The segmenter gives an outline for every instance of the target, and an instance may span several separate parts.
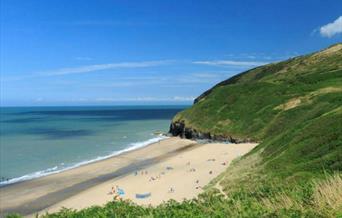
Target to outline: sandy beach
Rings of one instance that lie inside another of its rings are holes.
[[[18,212],[26,215],[57,211],[62,207],[80,209],[94,205],[102,205],[113,199],[114,195],[110,193],[113,187],[118,188],[124,192],[122,198],[131,200],[141,205],[156,205],[171,199],[180,200],[194,198],[201,192],[203,187],[219,174],[223,172],[232,160],[250,151],[256,144],[249,143],[245,144],[231,144],[217,143],[199,144],[194,141],[177,138],[170,138],[130,152],[101,161],[56,174],[28,181],[6,186],[0,189],[0,209],[3,215],[10,212]],[[145,198],[137,198],[136,194],[150,196]]]

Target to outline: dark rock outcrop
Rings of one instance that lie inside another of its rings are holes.
[[[184,122],[182,121],[178,122],[177,120],[177,122],[173,122],[170,124],[170,128],[169,133],[173,135],[171,136],[180,136],[181,138],[194,139],[211,139],[211,137],[210,133],[203,133],[199,132],[194,129],[186,127]]]
[[[177,122],[172,122],[170,125],[169,133],[173,136],[178,136],[182,138],[191,139],[200,139],[206,140],[219,141],[235,143],[241,143],[250,142],[253,141],[248,138],[246,139],[237,138],[230,136],[216,135],[212,134],[209,132],[200,132],[195,129],[190,128],[185,125],[184,121],[175,121]]]

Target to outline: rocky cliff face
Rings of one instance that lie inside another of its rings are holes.
[[[209,132],[200,132],[195,129],[194,129],[187,127],[183,121],[175,121],[177,122],[172,122],[170,125],[169,133],[173,136],[178,136],[182,138],[191,139],[204,139],[216,141],[221,141],[235,143],[240,143],[251,142],[251,140],[247,138],[247,139],[236,138],[231,136],[225,136],[212,134]]]

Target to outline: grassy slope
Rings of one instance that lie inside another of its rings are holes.
[[[318,53],[299,57],[282,62],[259,67],[241,74],[219,84],[198,99],[194,106],[176,115],[173,121],[184,121],[186,125],[199,131],[242,138],[250,138],[256,141],[263,141],[255,150],[263,150],[261,154],[266,167],[286,177],[293,174],[322,172],[322,170],[331,171],[342,170],[342,44],[338,44]]]
[[[249,154],[231,165],[228,170],[211,182],[198,200],[186,201],[182,203],[170,202],[155,208],[150,207],[146,208],[135,205],[129,202],[112,202],[103,207],[93,207],[79,211],[64,210],[46,217],[206,217],[342,217],[342,50],[342,43],[321,52],[256,68],[224,81],[202,95],[194,106],[176,115],[174,121],[185,121],[186,126],[204,132],[252,139],[261,143]]]

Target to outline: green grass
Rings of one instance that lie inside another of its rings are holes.
[[[318,53],[296,58],[291,60],[254,69],[223,82],[199,98],[194,106],[176,115],[172,122],[184,122],[188,128],[194,129],[200,132],[209,132],[213,135],[230,136],[234,138],[251,139],[255,141],[262,142],[255,150],[263,149],[262,156],[264,167],[272,173],[286,177],[293,173],[314,174],[326,171],[342,171],[342,48],[341,50],[328,54]]]
[[[200,96],[192,107],[181,112],[174,117],[173,122],[184,122],[186,126],[200,132],[251,140],[261,142],[256,148],[239,160],[235,161],[226,171],[212,181],[198,199],[190,200],[179,203],[172,201],[156,207],[142,207],[127,201],[110,202],[103,207],[92,207],[79,211],[64,209],[57,213],[44,215],[46,217],[173,217],[342,217],[342,52],[342,44],[338,44],[324,51],[253,69],[222,82]]]

